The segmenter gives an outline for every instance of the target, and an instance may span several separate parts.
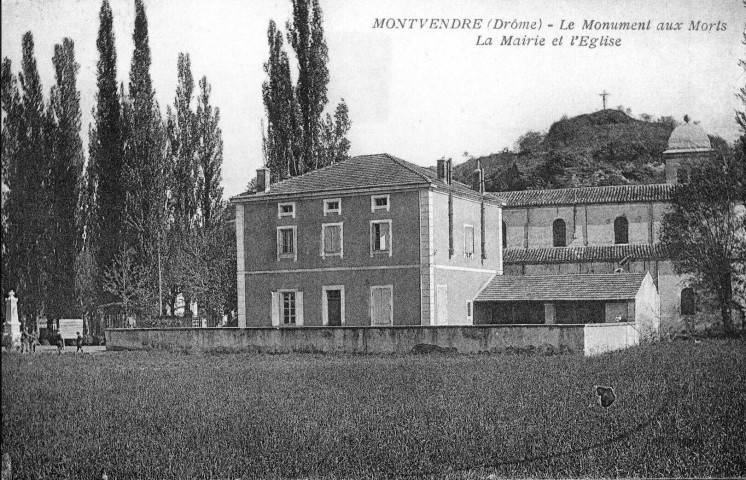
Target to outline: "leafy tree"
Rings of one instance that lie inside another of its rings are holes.
[[[93,270],[86,273],[90,277],[90,283],[101,285],[100,276],[102,271],[111,266],[114,258],[121,245],[123,231],[125,192],[123,184],[124,146],[124,129],[121,104],[117,80],[117,60],[112,13],[108,0],[103,0],[99,15],[100,22],[97,41],[97,47],[99,55],[97,66],[97,86],[96,103],[93,114],[94,118],[89,132],[89,158],[85,179],[84,199],[81,210],[83,215],[85,246],[91,257],[82,263]],[[104,292],[98,288],[96,292],[97,303],[109,303]]]
[[[185,297],[197,300],[209,317],[216,318],[236,308],[236,269],[235,254],[236,248],[235,227],[227,221],[229,210],[222,203],[214,220],[192,234],[183,238],[179,255],[181,263],[179,283],[183,286]]]
[[[516,143],[516,149],[518,153],[532,153],[538,151],[541,147],[546,134],[538,131],[529,131],[519,137]]]
[[[732,157],[719,156],[692,170],[690,183],[678,186],[674,193],[671,209],[664,217],[661,227],[661,243],[673,257],[676,274],[690,275],[692,285],[714,297],[718,304],[724,329],[730,334],[733,330],[731,312],[734,306],[733,287],[735,278],[746,274],[739,259],[746,258],[746,226],[744,222],[743,201],[746,196],[746,182],[743,166]]]
[[[103,288],[113,300],[109,303],[100,306],[105,307],[115,307],[127,316],[143,313],[150,309],[157,297],[151,282],[151,272],[135,260],[136,254],[135,250],[131,248],[126,249],[122,246],[115,256],[112,265],[105,270],[103,277]]]
[[[79,308],[75,293],[75,270],[76,258],[81,245],[81,225],[78,213],[81,189],[81,177],[84,161],[83,147],[80,135],[81,122],[80,95],[77,89],[77,72],[80,66],[75,62],[74,42],[66,37],[62,43],[55,46],[53,59],[56,75],[56,84],[51,91],[51,107],[55,123],[53,137],[55,147],[52,161],[49,188],[51,199],[52,216],[50,241],[53,254],[50,276],[53,288],[50,289],[49,315],[53,318],[79,315]]]

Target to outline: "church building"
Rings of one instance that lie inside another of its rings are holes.
[[[687,284],[687,279],[674,273],[673,263],[659,244],[659,227],[670,203],[676,183],[687,183],[692,166],[711,159],[714,153],[707,135],[699,125],[687,123],[675,128],[668,141],[668,147],[664,153],[666,184],[631,185],[503,192],[497,194],[508,203],[504,209],[502,229],[506,275],[610,274],[615,272],[650,273],[660,295],[660,322],[663,331],[680,329],[684,320],[697,312],[696,293]]]

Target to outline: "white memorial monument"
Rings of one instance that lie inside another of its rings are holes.
[[[6,320],[3,324],[3,345],[7,346],[10,351],[14,351],[20,347],[21,339],[20,323],[18,319],[17,299],[15,296],[14,291],[11,290],[5,300],[5,316]]]

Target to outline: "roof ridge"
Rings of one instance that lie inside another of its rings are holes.
[[[665,183],[655,183],[651,184],[635,184],[613,185],[579,186],[581,187],[567,187],[555,189],[530,189],[524,190],[502,191],[493,191],[487,193],[494,194],[516,194],[540,192],[577,192],[578,190],[589,189],[609,189],[613,188],[618,189],[622,188],[649,187],[673,187],[673,184]]]
[[[411,167],[410,165],[414,165],[404,160],[394,156],[387,153],[383,153],[379,155],[385,156],[401,166],[409,170],[422,178],[429,183],[433,183],[431,179],[422,173]],[[425,168],[421,167],[417,166],[420,168]]]

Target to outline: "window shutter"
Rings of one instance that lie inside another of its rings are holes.
[[[278,327],[280,323],[279,317],[280,317],[280,292],[271,292],[271,318],[272,326]]]
[[[296,326],[303,326],[303,292],[295,292],[296,321]]]

